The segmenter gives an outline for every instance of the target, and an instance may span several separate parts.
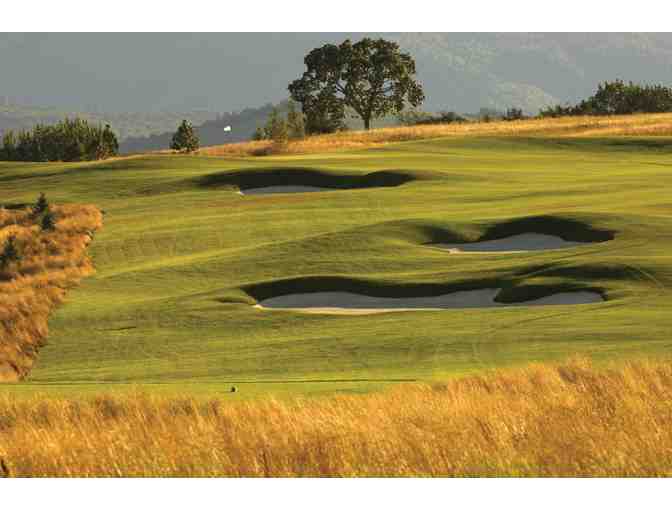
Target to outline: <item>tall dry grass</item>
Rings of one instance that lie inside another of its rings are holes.
[[[50,312],[64,300],[67,289],[78,283],[81,278],[95,271],[86,251],[94,232],[102,226],[102,214],[96,207],[89,205],[63,205],[50,207],[57,221],[54,231],[42,231],[35,216],[30,209],[14,210],[0,209],[0,249],[10,235],[15,237],[21,259],[0,270],[0,382],[19,380],[27,374],[32,366],[39,348],[44,344],[48,331],[47,323]]]
[[[366,131],[350,131],[326,135],[315,136],[281,145],[274,144],[269,141],[256,141],[236,143],[201,148],[199,153],[203,155],[236,157],[259,156],[274,154],[302,154],[344,150],[364,149],[383,146],[392,143],[446,137],[471,136],[672,136],[672,114],[639,114],[618,116],[584,116],[522,120],[518,121],[474,122],[468,123],[385,128]]]
[[[0,454],[11,476],[505,476],[672,476],[672,363],[641,361],[599,370],[583,359],[559,365],[539,365],[452,380],[442,384],[401,386],[385,392],[367,395],[327,397],[313,400],[199,401],[189,398],[161,398],[141,394],[123,397],[101,396],[92,399],[49,400],[0,397]]]

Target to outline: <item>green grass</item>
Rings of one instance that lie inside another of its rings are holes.
[[[105,224],[90,248],[98,273],[68,295],[67,303],[52,315],[48,342],[27,382],[3,386],[0,391],[53,394],[140,389],[199,394],[227,391],[233,383],[240,389],[232,398],[272,394],[285,395],[369,391],[400,380],[437,379],[488,368],[560,359],[576,354],[590,355],[597,361],[635,356],[667,357],[671,351],[672,209],[672,142],[668,139],[452,139],[398,144],[368,151],[234,160],[184,156],[152,156],[108,162],[72,164],[0,164],[0,203],[26,203],[44,191],[52,202],[94,203],[105,211]],[[503,286],[502,300],[514,301],[562,289],[589,288],[601,291],[608,301],[591,305],[401,312],[364,316],[328,316],[253,309],[254,299],[289,289],[318,290],[357,289],[380,295],[414,294],[485,285]],[[613,240],[560,251],[458,257],[426,245],[431,242],[488,239],[530,230],[578,240]],[[241,196],[231,191],[238,185],[275,184],[274,179],[294,173],[311,179],[297,184],[338,185],[354,188],[323,193]]]

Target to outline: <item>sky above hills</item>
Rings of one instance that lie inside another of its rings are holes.
[[[203,110],[226,112],[285,99],[287,83],[300,75],[303,69],[303,58],[310,49],[329,42],[339,42],[346,38],[360,39],[364,34],[313,33],[83,34],[14,34],[0,34],[0,99],[64,109],[106,112],[143,112]],[[591,93],[599,80],[618,79],[672,83],[672,34],[534,34],[524,33],[492,34],[407,33],[403,34],[366,34],[394,39],[417,59],[418,77],[427,90],[427,110],[474,111],[481,107],[522,107],[532,113],[549,104],[576,100]]]

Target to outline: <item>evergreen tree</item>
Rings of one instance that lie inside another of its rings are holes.
[[[0,152],[0,159],[8,161],[16,160],[16,146],[17,142],[15,134],[12,130],[9,130],[4,133],[3,138],[3,146]]]
[[[51,210],[47,209],[41,221],[40,226],[43,231],[50,231],[55,230],[55,217]]]
[[[265,140],[266,136],[264,128],[259,127],[258,126],[253,134],[252,139],[252,140],[257,141]]]
[[[0,152],[0,159],[15,161],[82,161],[106,158],[117,154],[119,146],[116,137],[109,126],[104,127],[89,125],[86,120],[76,118],[72,120],[66,119],[53,125],[37,125],[30,131],[20,131],[18,135],[11,131],[4,132],[3,141],[3,146]]]
[[[34,214],[39,215],[43,213],[48,210],[49,204],[44,193],[41,193],[36,203],[32,208]]]
[[[0,252],[0,268],[4,269],[12,262],[19,261],[21,257],[15,244],[15,236],[10,236],[5,243],[3,249],[1,254]]]
[[[118,154],[119,148],[119,144],[117,138],[110,125],[106,124],[102,134],[103,143],[107,149],[109,156],[114,156]]]
[[[503,120],[509,121],[520,120],[524,119],[524,115],[522,109],[513,107],[508,109],[507,110],[503,118]]]
[[[672,111],[672,88],[661,85],[644,85],[631,82],[626,83],[621,80],[600,83],[595,94],[575,105],[570,105],[549,107],[540,111],[540,117],[558,117],[572,115],[619,115],[641,113],[663,113]]]
[[[198,150],[199,146],[199,139],[193,128],[192,124],[188,120],[183,120],[177,131],[173,136],[170,148],[173,150],[180,152],[189,153]]]

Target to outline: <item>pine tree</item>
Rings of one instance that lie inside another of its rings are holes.
[[[199,147],[199,139],[193,128],[192,124],[188,120],[183,120],[177,131],[173,136],[170,148],[173,150],[187,153],[196,151]]]
[[[21,131],[16,134],[10,130],[3,135],[3,146],[0,150],[0,159],[24,161],[81,161],[106,158],[118,154],[118,142],[110,126],[99,126],[91,125],[85,120],[77,118],[71,120],[67,118],[52,125],[45,125],[39,124],[29,131]]]
[[[252,138],[254,141],[258,141],[265,140],[266,136],[264,128],[259,127],[258,126],[253,134]]]
[[[103,141],[107,151],[107,156],[114,156],[118,155],[119,149],[119,144],[117,138],[110,125],[106,124],[102,134]]]
[[[5,269],[11,262],[15,262],[20,260],[20,256],[17,248],[15,244],[15,236],[10,236],[7,240],[4,246],[2,253],[0,253],[0,268]]]
[[[1,151],[0,149],[0,159],[8,161],[12,161],[17,158],[16,147],[17,142],[16,137],[13,131],[8,130],[3,133],[3,146]]]
[[[55,217],[51,210],[47,209],[42,219],[40,224],[43,231],[50,231],[55,230]]]
[[[36,203],[32,208],[35,215],[39,215],[43,213],[48,210],[49,204],[44,193],[41,193]]]

